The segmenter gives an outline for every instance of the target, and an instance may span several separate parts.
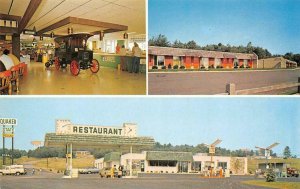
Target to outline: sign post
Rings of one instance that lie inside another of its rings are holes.
[[[213,156],[215,153],[216,144],[217,146],[220,142],[221,143],[222,140],[218,139],[216,141],[209,145],[206,144],[206,145],[209,149],[209,153],[211,157],[210,169],[210,173],[209,177],[212,177],[213,175],[213,167],[215,168],[213,161]]]
[[[17,119],[13,118],[0,118],[0,125],[4,126],[3,127],[2,131],[3,143],[3,151],[2,155],[3,161],[3,165],[6,165],[6,160],[7,154],[5,154],[5,139],[7,138],[11,138],[12,140],[12,144],[11,148],[12,150],[10,155],[11,159],[11,164],[14,164],[14,130],[14,126],[18,125],[17,124]]]

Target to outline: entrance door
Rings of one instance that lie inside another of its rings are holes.
[[[184,162],[178,162],[178,172],[183,173],[183,172],[187,173],[188,171],[188,162],[182,161]]]

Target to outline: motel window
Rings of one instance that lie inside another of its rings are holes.
[[[164,66],[164,62],[165,58],[164,56],[157,56],[156,63],[157,66]]]
[[[205,66],[203,67],[208,68],[209,64],[209,58],[205,58],[203,57],[201,61],[202,66]]]
[[[244,62],[244,67],[247,67],[248,65],[248,60],[245,59]]]
[[[221,66],[221,59],[220,58],[216,58],[215,61],[215,67],[220,66]]]
[[[173,56],[173,66],[176,65],[181,66],[181,57],[175,56]]]
[[[176,167],[177,161],[171,161],[155,160],[150,160],[149,162],[150,166],[155,166],[170,167]]]

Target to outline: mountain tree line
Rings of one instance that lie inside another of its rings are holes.
[[[158,36],[150,38],[148,42],[149,46],[171,47],[176,48],[194,49],[198,50],[219,51],[223,52],[244,53],[255,53],[258,57],[260,59],[282,56],[287,59],[290,60],[297,62],[298,66],[300,66],[300,54],[294,54],[290,52],[289,52],[284,55],[275,54],[273,55],[266,49],[257,46],[253,46],[251,42],[250,42],[245,46],[241,45],[237,46],[232,46],[229,44],[225,45],[221,43],[215,44],[210,44],[205,46],[201,46],[198,44],[193,40],[189,41],[185,43],[180,41],[181,40],[175,40],[174,42],[170,42],[165,35],[159,34]]]
[[[46,158],[55,157],[64,158],[66,154],[66,149],[57,147],[40,147],[33,150],[28,151],[15,149],[14,152],[14,158],[19,158],[23,156],[33,157],[38,158]],[[156,151],[169,151],[188,152],[192,152],[193,154],[200,153],[208,153],[208,147],[204,144],[199,144],[194,146],[185,144],[183,145],[173,145],[170,143],[166,144],[162,144],[157,141],[151,150]],[[216,147],[216,152],[215,152],[217,156],[230,156],[237,157],[258,156],[264,156],[264,151],[252,150],[231,150],[224,148],[220,147]],[[104,155],[115,150],[111,149],[112,150],[90,149],[73,149],[73,157],[75,157],[74,152],[78,150],[86,150],[90,152],[96,159],[104,157]],[[283,151],[284,158],[296,158],[296,155],[293,156],[289,147],[290,146],[286,146]],[[4,154],[11,154],[11,150],[6,149]],[[277,157],[277,154],[271,151],[271,156]],[[0,148],[0,154],[3,154],[3,150]]]

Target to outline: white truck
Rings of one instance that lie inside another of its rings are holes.
[[[8,166],[4,166],[4,168],[2,169],[0,169],[0,175],[25,175],[26,173],[26,172],[23,165],[12,165]]]

